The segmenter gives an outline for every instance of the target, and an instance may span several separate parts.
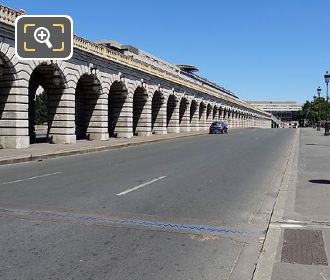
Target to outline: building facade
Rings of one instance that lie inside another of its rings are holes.
[[[229,91],[206,80],[182,73],[180,68],[130,46],[117,45],[106,42],[95,43],[74,35],[74,48],[73,57],[66,61],[53,61],[19,60],[15,54],[15,33],[14,26],[15,18],[23,13],[0,5],[0,148],[25,148],[36,142],[36,130],[34,100],[39,89],[47,94],[47,140],[51,143],[75,143],[78,139],[107,140],[111,137],[130,137],[142,135],[161,134],[206,130],[213,121],[222,120],[228,123],[230,127],[271,127],[271,115],[239,99]]]
[[[298,121],[298,112],[301,111],[302,107],[301,105],[294,101],[248,101],[248,103],[261,110],[270,113],[283,122],[287,124],[293,123],[297,123]]]

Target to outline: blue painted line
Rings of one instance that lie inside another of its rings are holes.
[[[147,228],[151,228],[163,230],[172,230],[176,232],[187,232],[197,234],[226,235],[247,235],[256,234],[256,232],[250,232],[234,229],[222,227],[193,224],[188,224],[172,223],[160,221],[133,220],[127,219],[120,219],[112,217],[106,216],[89,215],[76,213],[62,212],[39,211],[35,211],[16,209],[0,209],[0,214],[12,214],[16,216],[21,216],[35,218],[53,219],[63,221],[89,223],[93,222],[105,224],[114,224],[132,226],[139,226]]]

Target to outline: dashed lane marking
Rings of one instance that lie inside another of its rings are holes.
[[[121,196],[136,190],[142,188],[155,182],[161,180],[165,178],[167,176],[162,176],[157,178],[156,178],[144,183],[139,185],[126,190],[115,195],[120,196]]]
[[[20,179],[12,181],[6,182],[1,183],[4,185],[9,184],[13,184],[26,181],[32,180],[36,179],[50,176],[60,174],[64,172],[53,172],[55,173],[51,173],[40,175],[35,176],[27,178]]]

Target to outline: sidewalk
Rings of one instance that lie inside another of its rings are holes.
[[[137,136],[130,139],[122,138],[111,138],[106,141],[99,141],[95,140],[91,141],[85,140],[80,140],[75,144],[58,144],[40,143],[31,145],[29,148],[23,149],[0,149],[0,165],[17,163],[50,158],[93,152],[108,150],[116,148],[120,148],[167,140],[173,139],[207,134],[207,130],[202,131],[181,133],[176,133],[164,135]]]
[[[273,213],[266,239],[253,280],[319,280],[330,280],[330,268],[329,264],[330,258],[330,137],[323,136],[323,131],[319,132],[310,128],[301,128],[299,134],[295,149],[283,181]]]

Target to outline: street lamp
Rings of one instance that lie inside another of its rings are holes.
[[[316,125],[317,129],[317,131],[318,131],[322,130],[320,129],[321,125],[320,110],[320,106],[318,104],[317,120],[318,120]],[[320,85],[317,89],[317,95],[319,99],[321,95],[321,88]],[[314,103],[316,99],[314,98]],[[313,96],[315,97],[315,95]]]
[[[321,89],[320,85],[317,89],[318,98],[320,98],[321,93]]]
[[[328,102],[329,98],[328,93],[328,86],[330,79],[330,75],[327,70],[324,76],[324,78],[326,85],[327,89],[326,98],[326,107],[327,105],[326,111],[326,115],[325,130],[324,135],[327,136],[330,134],[329,131],[330,125],[328,121]]]
[[[316,126],[316,121],[314,113],[313,115],[313,128],[317,127]],[[313,106],[315,106],[315,102],[317,97],[314,93],[313,98]]]

